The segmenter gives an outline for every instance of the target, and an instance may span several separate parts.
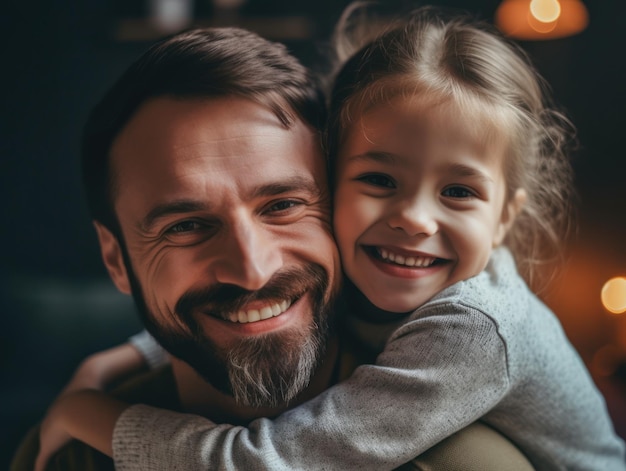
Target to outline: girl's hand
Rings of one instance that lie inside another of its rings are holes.
[[[129,405],[111,397],[102,392],[94,390],[80,390],[63,394],[51,406],[42,424],[40,431],[40,449],[36,460],[35,471],[44,471],[49,459],[64,445],[72,439],[77,439],[105,454],[112,458],[112,445],[113,431],[118,418]]]
[[[72,437],[67,432],[67,428],[59,424],[63,414],[62,409],[69,407],[65,404],[65,396],[78,391],[91,389],[104,390],[112,383],[118,382],[129,375],[145,370],[147,366],[140,352],[130,344],[126,343],[91,355],[82,361],[74,373],[71,379],[49,409],[43,421],[39,432],[40,442],[40,450],[37,458],[35,470],[42,471],[53,454],[70,441]]]
[[[50,458],[59,450],[72,439],[67,430],[64,421],[64,408],[66,408],[65,400],[69,394],[64,394],[57,399],[50,407],[41,425],[39,432],[39,450],[35,464],[35,471],[44,471]]]

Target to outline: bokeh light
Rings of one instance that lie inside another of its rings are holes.
[[[626,312],[626,278],[622,277],[615,277],[605,283],[601,291],[601,298],[603,306],[610,312],[616,314],[620,314]]]
[[[546,23],[548,23],[556,21],[560,15],[561,11],[560,3],[556,0],[532,0],[530,4],[530,11],[535,18],[539,21]]]
[[[599,377],[608,377],[614,374],[622,361],[622,352],[618,347],[608,344],[610,345],[605,345],[598,349],[593,356],[590,367],[592,374]]]
[[[588,26],[589,16],[584,3],[580,0],[502,0],[496,11],[495,18],[495,24],[504,34],[515,39],[530,40],[540,40],[561,38],[580,33]]]

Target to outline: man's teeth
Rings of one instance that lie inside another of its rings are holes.
[[[392,262],[396,264],[411,267],[428,267],[433,264],[436,259],[435,257],[417,256],[412,256],[406,257],[402,255],[396,254],[386,249],[381,248],[377,249],[380,256],[386,261]]]
[[[241,310],[235,313],[231,313],[228,317],[231,322],[246,323],[256,322],[280,315],[290,307],[291,301],[283,300],[285,301],[266,306],[260,309],[254,309],[246,311]]]

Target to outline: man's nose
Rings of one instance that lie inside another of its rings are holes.
[[[434,235],[438,230],[439,225],[436,215],[437,211],[433,203],[425,201],[410,201],[399,205],[391,211],[391,215],[388,219],[387,223],[393,230],[400,230],[411,236],[423,235],[428,236]]]
[[[223,252],[214,266],[214,274],[217,281],[224,284],[230,284],[239,286],[250,291],[257,290],[264,286],[275,273],[282,267],[283,261],[279,246],[280,242],[270,237],[268,233],[250,221],[240,221],[231,226],[227,241],[223,247]]]

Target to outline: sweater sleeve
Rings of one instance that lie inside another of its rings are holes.
[[[166,351],[161,346],[146,330],[143,330],[129,338],[129,343],[136,348],[145,360],[150,369],[154,370],[159,367],[169,363],[169,359]]]
[[[113,445],[117,470],[219,469],[224,470],[253,469],[292,470],[303,469],[381,470],[392,469],[408,461],[485,414],[503,397],[509,387],[505,346],[492,320],[477,310],[454,305],[421,314],[395,331],[374,365],[362,365],[347,380],[336,385],[312,400],[272,419],[254,420],[247,428],[227,425],[218,425],[198,416],[184,415],[143,406],[132,406],[121,416],[115,427]]]

